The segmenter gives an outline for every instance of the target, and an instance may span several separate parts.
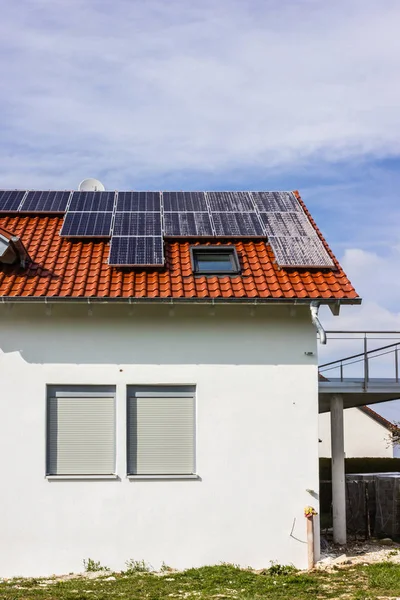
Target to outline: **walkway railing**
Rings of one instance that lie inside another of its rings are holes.
[[[337,381],[343,382],[352,380],[360,382],[360,378],[355,378],[349,375],[349,371],[354,369],[354,365],[358,365],[362,370],[362,374],[361,381],[365,390],[367,389],[370,378],[371,365],[380,357],[388,355],[389,361],[386,361],[386,370],[389,365],[389,371],[392,376],[384,379],[389,382],[400,383],[399,372],[400,341],[385,345],[369,350],[368,347],[368,342],[373,340],[386,339],[377,337],[371,338],[367,336],[370,334],[397,334],[400,338],[400,332],[394,331],[327,331],[329,340],[329,334],[362,334],[362,338],[364,351],[340,359],[325,363],[319,366],[319,373],[329,380],[333,378]],[[354,338],[335,338],[338,339],[356,339]]]

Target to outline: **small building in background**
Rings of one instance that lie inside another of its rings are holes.
[[[392,431],[394,424],[389,421],[367,406],[346,409],[344,412],[344,446],[346,458],[360,458],[364,457],[391,458],[400,456],[399,446],[392,444]],[[330,412],[319,414],[319,457],[331,458],[331,435]]]

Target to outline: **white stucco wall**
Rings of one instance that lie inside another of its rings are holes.
[[[393,458],[394,454],[393,446],[389,444],[389,431],[382,425],[357,408],[351,408],[344,411],[344,443],[345,455],[347,458],[366,457],[382,457]],[[331,457],[330,413],[319,414],[319,437],[322,441],[319,444],[319,453],[320,457]]]
[[[125,305],[95,306],[90,317],[87,307],[58,305],[48,317],[43,306],[14,306],[13,310],[0,306],[0,364],[1,386],[0,451],[3,486],[0,496],[1,546],[0,576],[41,575],[82,570],[82,560],[90,557],[113,569],[122,569],[127,559],[144,560],[158,568],[163,561],[177,569],[224,561],[257,567],[268,566],[271,559],[305,568],[307,561],[306,526],[303,511],[305,504],[319,505],[309,490],[318,490],[317,358],[304,352],[316,352],[316,339],[307,308],[298,308],[294,317],[286,307],[257,307],[253,318],[248,307],[216,307],[214,317],[205,306],[177,307],[172,317],[167,306],[136,307],[132,316]],[[45,422],[46,384],[98,384],[117,385],[117,481],[50,481],[45,478]],[[196,456],[198,481],[133,481],[126,479],[126,385],[131,384],[180,384],[197,385]]]

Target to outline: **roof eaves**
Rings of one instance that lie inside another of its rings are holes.
[[[367,415],[383,426],[389,430],[394,431],[392,430],[397,429],[396,425],[395,425],[373,410],[367,406],[360,406],[359,409]]]
[[[137,304],[241,304],[262,305],[266,304],[283,305],[308,305],[317,302],[322,305],[339,304],[361,304],[361,298],[345,298],[341,299],[331,298],[311,298],[307,297],[303,298],[257,298],[243,297],[239,298],[209,297],[184,297],[180,298],[168,297],[86,297],[45,296],[1,296],[0,303],[46,303],[88,303],[86,304],[97,303],[105,304],[112,303]]]

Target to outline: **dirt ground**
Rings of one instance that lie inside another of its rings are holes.
[[[391,562],[395,564],[400,564],[400,545],[387,538],[383,540],[353,541],[349,542],[346,546],[338,546],[330,542],[326,542],[326,549],[321,554],[321,558],[316,565],[317,569],[329,570],[336,565],[352,565],[361,564],[365,565],[369,564],[385,562]]]

